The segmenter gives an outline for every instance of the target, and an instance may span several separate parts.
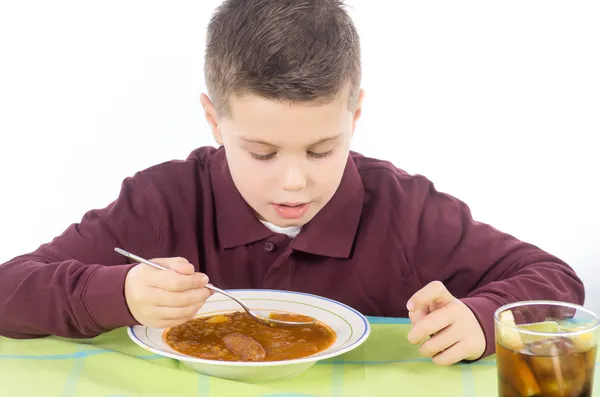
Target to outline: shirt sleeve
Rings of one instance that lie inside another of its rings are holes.
[[[412,258],[415,270],[423,285],[435,280],[443,282],[449,292],[467,305],[478,319],[486,338],[486,349],[481,359],[495,352],[494,312],[502,305],[517,301],[540,299],[561,301],[584,304],[584,285],[570,266],[556,257],[531,244],[521,241],[486,224],[474,220],[467,205],[454,197],[437,191],[430,182],[423,178],[418,202],[421,207],[414,210],[418,215],[417,233]]]
[[[159,214],[151,190],[140,174],[124,180],[118,198],[105,208],[91,211],[85,214],[80,223],[72,224],[59,236],[30,253],[19,256],[0,266],[0,335],[12,338],[31,338],[53,335],[75,338],[93,337],[108,330],[136,323],[127,306],[124,294],[124,284],[127,273],[132,266],[126,258],[113,251],[117,246],[148,257],[154,257],[159,248],[160,224]]]

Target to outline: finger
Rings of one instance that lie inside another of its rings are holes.
[[[451,325],[440,331],[433,336],[427,340],[421,345],[419,350],[420,354],[424,357],[432,357],[439,353],[440,353],[449,348],[455,344],[460,340],[460,335],[456,332],[456,328],[452,325]]]
[[[180,274],[170,270],[168,271],[159,271],[152,274],[149,283],[152,286],[168,291],[176,292],[202,288],[207,284],[209,280],[207,276],[202,273],[184,274]]]
[[[192,274],[195,272],[195,268],[187,259],[180,257],[175,257],[171,258],[156,258],[151,261],[155,263],[165,267],[174,271],[181,274]]]
[[[432,281],[412,296],[407,303],[407,309],[410,311],[414,311],[430,307],[431,305],[435,303],[442,306],[450,302],[455,299],[449,292],[441,281]]]
[[[168,328],[176,326],[184,323],[190,319],[179,319],[175,320],[159,320],[142,324],[150,328],[157,328],[159,329],[164,328]]]
[[[157,288],[152,288],[150,297],[149,298],[150,302],[158,306],[171,307],[184,307],[204,302],[211,296],[211,291],[206,288],[191,289],[178,292],[173,292]]]
[[[420,310],[413,311],[408,313],[411,324],[415,325],[417,323],[429,314],[429,311],[424,309],[420,309]]]
[[[419,344],[432,335],[444,329],[452,323],[452,317],[450,311],[449,311],[442,308],[432,312],[413,326],[412,330],[409,332],[408,337],[409,342],[415,344]]]
[[[161,320],[189,320],[195,316],[202,305],[202,303],[197,303],[199,304],[195,304],[183,307],[172,307],[156,306],[152,309],[153,311],[152,315],[157,318]]]
[[[436,365],[443,366],[449,366],[454,364],[462,360],[466,357],[466,347],[467,345],[465,341],[460,341],[455,344],[437,355],[433,356],[432,360]]]

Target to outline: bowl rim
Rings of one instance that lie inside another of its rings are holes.
[[[364,330],[357,340],[343,348],[335,350],[325,354],[314,355],[293,359],[274,361],[257,362],[235,361],[225,361],[205,359],[166,352],[156,349],[140,340],[134,332],[134,327],[152,328],[141,325],[127,326],[127,332],[129,336],[137,345],[158,355],[184,362],[222,366],[237,367],[256,367],[275,366],[290,365],[322,361],[348,352],[356,348],[365,342],[371,333],[371,326],[366,316],[361,313],[357,310],[341,302],[325,297],[309,293],[293,291],[270,289],[227,289],[228,292],[248,292],[252,293],[271,292],[294,295],[302,295],[330,302],[342,307],[354,313],[364,323]]]

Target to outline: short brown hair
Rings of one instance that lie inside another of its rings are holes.
[[[354,106],[360,89],[361,69],[359,38],[353,23],[341,0],[225,0],[216,10],[208,26],[205,59],[205,75],[208,93],[220,114],[228,113],[228,100],[231,95],[253,94],[269,99],[298,103],[327,103],[345,92],[349,92],[349,107]]]

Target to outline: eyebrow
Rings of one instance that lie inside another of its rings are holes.
[[[248,143],[259,144],[269,146],[275,148],[280,148],[280,147],[272,143],[262,140],[258,140],[242,137],[239,138],[242,140]],[[343,134],[338,134],[338,135],[327,137],[319,140],[308,145],[307,147],[311,147],[314,146],[330,141],[340,138]]]

